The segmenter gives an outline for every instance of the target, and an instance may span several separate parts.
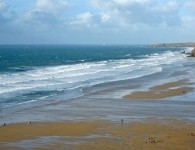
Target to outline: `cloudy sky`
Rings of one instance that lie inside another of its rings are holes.
[[[163,42],[176,42],[195,41],[195,0],[0,0],[0,44],[143,44]]]

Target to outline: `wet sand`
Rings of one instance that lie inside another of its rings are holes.
[[[0,126],[0,149],[7,150],[36,149],[34,150],[51,149],[76,149],[83,150],[92,149],[101,150],[108,149],[125,150],[129,149],[138,150],[142,149],[145,150],[173,150],[177,149],[188,150],[195,150],[195,123],[191,120],[195,120],[194,99],[194,94],[190,95],[194,89],[191,87],[191,83],[186,79],[167,83],[149,87],[146,91],[136,91],[124,98],[132,99],[134,100],[126,100],[119,98],[115,98],[111,97],[113,93],[119,95],[115,90],[143,89],[138,87],[140,86],[153,82],[155,75],[147,78],[142,78],[133,82],[137,83],[131,88],[132,81],[129,81],[130,86],[127,86],[123,89],[122,87],[114,88],[111,94],[105,90],[94,96],[79,98],[68,101],[33,108],[6,114],[1,116],[0,123],[9,123],[13,122],[13,124],[8,124],[4,126]],[[110,88],[113,86],[108,84],[104,86]],[[160,81],[159,76],[156,76],[156,80]],[[184,95],[177,101],[179,95]],[[166,76],[162,75],[162,79],[167,78]],[[119,121],[124,117],[124,122]],[[31,120],[32,124],[26,123]],[[169,97],[173,97],[173,99],[166,99]],[[178,118],[176,119],[166,119],[168,118]],[[26,122],[24,123],[14,123],[16,122]],[[140,99],[148,99],[142,101]],[[156,119],[158,118],[163,118],[160,120]],[[150,118],[157,118],[155,119],[148,119]]]
[[[195,123],[176,120],[153,120],[148,120],[143,122],[126,123],[124,119],[124,123],[118,122],[97,121],[85,122],[61,122],[39,123],[34,123],[30,124],[24,123],[7,125],[3,127],[0,127],[0,149],[22,149],[23,143],[23,139],[24,140],[32,144],[25,144],[26,149],[30,147],[37,150],[42,149],[56,149],[57,146],[59,150],[60,149],[80,149],[78,150],[94,149],[98,150],[105,149],[132,149],[136,150],[140,149],[149,150],[155,150],[164,149],[168,150],[177,149],[181,149],[185,150],[190,149],[195,149]],[[40,141],[40,137],[47,137],[45,141]]]
[[[189,92],[193,91],[193,88],[189,86],[190,84],[187,79],[182,79],[184,80],[180,80],[173,82],[171,82],[160,85],[154,86],[150,88],[146,91],[138,91],[134,92],[129,95],[124,96],[124,98],[129,99],[161,99],[169,97],[177,96],[187,94]]]

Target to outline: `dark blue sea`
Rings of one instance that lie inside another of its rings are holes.
[[[162,72],[165,67],[184,63],[187,58],[180,52],[188,48],[153,48],[142,45],[84,45],[0,45],[0,105],[1,109],[5,109],[11,107],[30,103],[34,104],[43,102],[47,102],[49,103],[57,100],[64,101],[90,93],[83,92],[85,89],[95,85],[100,85],[106,83],[134,79],[157,73]]]

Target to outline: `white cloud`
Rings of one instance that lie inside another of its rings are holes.
[[[91,2],[93,6],[97,7],[101,9],[102,7],[103,9],[106,8],[110,9],[114,8],[118,8],[127,7],[136,3],[137,4],[143,5],[149,2],[151,0],[106,0],[108,1],[100,0],[92,0]]]
[[[118,5],[123,6],[131,5],[135,3],[141,4],[142,5],[149,2],[149,0],[119,0],[121,1],[117,0],[113,0],[114,3]]]
[[[151,7],[151,11],[162,13],[166,13],[164,14],[168,13],[172,13],[178,10],[179,10],[180,6],[181,6],[180,3],[179,3],[175,1],[169,1],[166,3],[162,3],[162,2],[157,5],[153,7]]]
[[[172,0],[159,1],[157,0],[106,0],[108,1],[100,0],[92,0],[91,3],[94,7],[100,11],[101,19],[102,23],[110,22],[112,24],[117,24],[120,26],[135,26],[136,24],[140,26],[140,24],[146,25],[149,26],[155,26],[163,24],[165,24],[168,26],[173,26],[178,25],[181,23],[181,19],[179,16],[179,11],[181,7],[180,3],[178,1]]]
[[[0,0],[0,13],[5,12],[3,11],[7,10],[8,6],[7,5],[4,1]]]
[[[40,11],[47,12],[55,14],[57,14],[62,11],[68,6],[68,2],[64,0],[37,0],[36,4],[36,8],[35,9]]]
[[[94,26],[93,21],[93,17],[92,13],[88,12],[84,12],[86,13],[82,13],[78,14],[74,20],[70,22],[70,25],[77,25],[81,26],[90,27]]]
[[[38,29],[38,30],[42,30],[42,29],[46,30],[51,27],[56,26],[60,26],[63,22],[64,14],[69,4],[66,0],[37,0],[33,8],[27,12],[26,13],[19,21]]]
[[[108,14],[105,13],[101,14],[101,22],[104,23],[109,22],[111,18],[112,17]]]
[[[30,4],[27,0],[22,0],[11,3],[12,0],[0,0],[0,33],[4,32],[6,34],[11,32],[9,31],[15,31],[16,38],[21,33],[25,33],[26,36],[33,34],[37,36],[41,35],[47,39],[51,37],[54,41],[59,39],[57,37],[64,37],[62,39],[70,40],[76,38],[79,43],[81,40],[85,41],[85,36],[87,42],[94,38],[100,41],[108,40],[111,44],[115,34],[115,44],[119,41],[123,42],[125,39],[128,43],[130,37],[133,41],[137,36],[138,44],[141,37],[144,41],[146,36],[148,40],[152,37],[161,36],[167,39],[168,35],[171,37],[177,36],[179,39],[179,33],[186,34],[186,38],[190,33],[192,38],[194,38],[195,28],[194,30],[195,14],[195,1],[193,0],[139,0],[86,0],[82,1],[60,0],[32,0]],[[98,36],[94,36],[95,33]],[[69,38],[70,36],[75,38]],[[25,4],[21,6],[24,2]]]
[[[10,11],[10,8],[8,4],[2,0],[0,0],[0,24],[2,25],[4,25],[2,24],[7,25],[8,22],[11,22],[15,15],[16,14],[12,11]]]
[[[195,10],[195,1],[188,1],[187,3],[186,1],[186,6],[191,9]]]
[[[58,17],[65,11],[67,6],[68,6],[68,2],[64,0],[37,0],[35,7],[32,11],[29,12],[32,12],[32,15],[35,11],[35,13],[38,12],[46,14],[48,14]]]

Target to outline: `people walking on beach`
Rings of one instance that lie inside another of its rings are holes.
[[[122,125],[124,121],[124,120],[122,117],[121,122]]]

